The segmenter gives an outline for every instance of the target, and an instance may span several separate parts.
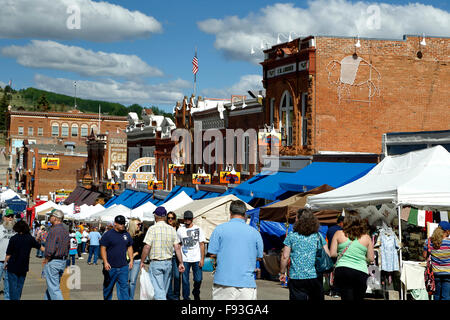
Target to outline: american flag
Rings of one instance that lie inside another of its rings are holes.
[[[193,63],[193,70],[192,68],[193,74],[197,74],[198,70],[198,61],[197,56],[194,56],[192,63]]]

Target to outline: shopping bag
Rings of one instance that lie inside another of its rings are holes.
[[[154,289],[148,272],[144,269],[142,271],[141,269],[140,280],[140,300],[153,300],[154,298]]]

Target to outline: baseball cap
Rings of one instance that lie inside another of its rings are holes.
[[[187,211],[185,211],[184,214],[184,219],[193,219],[193,212],[189,210]]]
[[[119,215],[115,217],[114,222],[119,224],[124,225],[126,224],[126,220],[124,216],[123,215]]]
[[[450,222],[446,221],[442,221],[439,223],[439,227],[445,231],[450,230]]]
[[[10,215],[14,216],[14,212],[13,210],[8,208],[7,210],[6,208],[4,215],[5,217],[10,216],[12,216]]]
[[[166,216],[167,212],[165,208],[160,206],[155,209],[154,214],[155,215],[162,217]]]
[[[54,217],[61,219],[61,221],[64,217],[64,213],[61,210],[55,209],[54,209],[50,212],[50,216],[56,216]]]

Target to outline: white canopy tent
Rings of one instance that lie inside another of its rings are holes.
[[[86,218],[87,221],[92,222],[103,222],[112,223],[117,215],[123,215],[124,217],[129,219],[131,216],[131,209],[128,208],[120,204],[119,204],[93,214]]]
[[[228,195],[224,196],[197,200],[179,208],[174,211],[181,220],[185,211],[189,210],[193,212],[194,216],[193,222],[200,227],[204,231],[206,239],[209,241],[211,235],[216,226],[217,226],[230,220],[230,212],[229,207],[232,200],[241,200],[234,195]],[[254,208],[246,203],[247,211]]]
[[[379,205],[385,203],[393,203],[398,206],[403,205],[411,205],[419,208],[450,209],[450,153],[440,145],[431,148],[420,150],[397,156],[388,156],[363,177],[351,183],[328,192],[309,197],[306,203],[313,209],[337,209],[363,207],[371,205]]]
[[[363,177],[342,187],[317,195],[308,198],[307,205],[314,210],[331,209],[358,208],[391,203],[397,207],[399,226],[399,239],[401,243],[401,228],[400,215],[402,206],[408,205],[423,209],[450,209],[450,153],[440,145],[431,148],[410,152],[402,155],[385,157],[382,161]],[[400,249],[400,266],[402,266],[402,253]]]
[[[153,213],[156,208],[154,204],[149,201],[131,211],[131,217],[139,218],[142,221],[154,221],[154,218]]]
[[[6,201],[15,198],[13,197],[18,197],[20,198],[19,194],[18,194],[12,190],[11,189],[7,189],[7,190],[1,193],[0,194],[0,200],[1,202],[5,202]]]
[[[45,216],[46,214],[54,209],[60,209],[59,205],[55,203],[52,201],[48,201],[36,207],[35,208],[35,216],[37,217],[41,216]]]
[[[181,192],[173,198],[166,202],[161,205],[165,208],[167,212],[174,211],[179,208],[193,202],[194,200],[187,195],[183,190],[182,192]]]

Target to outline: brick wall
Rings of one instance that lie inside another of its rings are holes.
[[[345,84],[340,81],[341,67],[340,62],[343,58],[351,56],[355,53],[355,39],[316,37],[316,100],[313,109],[314,129],[312,133],[314,142],[315,152],[327,150],[381,153],[382,135],[387,132],[444,130],[450,127],[450,39],[426,38],[426,47],[419,47],[420,37],[407,37],[405,41],[377,40],[360,39],[361,47],[356,49],[357,56],[362,59],[356,74],[354,85]],[[416,56],[419,49],[423,54],[421,59]]]

